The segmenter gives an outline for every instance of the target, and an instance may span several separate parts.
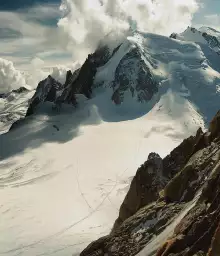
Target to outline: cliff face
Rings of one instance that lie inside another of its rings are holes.
[[[196,135],[185,140],[166,157],[162,159],[155,153],[151,153],[147,161],[138,169],[136,174],[131,183],[130,188],[119,212],[119,216],[115,223],[111,233],[107,236],[96,241],[87,247],[81,254],[81,256],[97,255],[104,256],[108,255],[115,256],[126,255],[131,256],[135,255],[144,256],[152,255],[161,256],[220,256],[220,111],[211,122],[209,130],[204,134],[200,128]]]

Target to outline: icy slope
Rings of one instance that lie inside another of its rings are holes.
[[[105,65],[98,69],[95,80],[95,84],[102,84],[103,86],[112,88],[114,101],[119,98],[121,102],[125,102],[128,95],[132,96],[134,102],[139,101],[147,101],[157,94],[158,88],[161,87],[166,91],[168,87],[178,92],[197,106],[199,112],[209,121],[219,108],[220,74],[220,57],[213,51],[209,52],[206,48],[202,48],[200,45],[193,42],[186,42],[170,39],[159,35],[136,33],[133,37],[129,37],[121,46],[115,54]],[[115,94],[121,96],[114,98]]]
[[[26,115],[26,112],[28,107],[28,103],[29,99],[33,96],[34,92],[32,91],[27,91],[19,93],[13,92],[12,92],[7,95],[3,98],[0,98],[0,134],[7,132],[12,124],[16,121],[22,118]]]
[[[196,42],[197,43],[206,44],[219,55],[220,55],[220,32],[216,30],[209,27],[202,27],[199,29],[197,29],[192,27],[188,27],[183,33],[179,34],[173,33],[170,38],[174,38],[179,40]]]

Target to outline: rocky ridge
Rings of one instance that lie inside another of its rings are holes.
[[[210,124],[209,130],[204,133],[200,128],[195,136],[192,136],[185,140],[165,158],[161,159],[159,155],[155,153],[150,154],[147,161],[138,169],[136,174],[131,183],[130,188],[119,212],[119,216],[114,225],[110,234],[90,244],[80,255],[83,256],[105,256],[109,255],[114,256],[126,255],[131,256],[135,255],[178,256],[219,256],[220,248],[220,147],[220,110]]]
[[[33,93],[28,89],[24,87],[19,87],[21,88],[16,89],[4,94],[0,94],[0,134],[5,133],[3,132],[8,131],[8,128],[15,122],[25,117],[28,106],[29,106],[28,99],[33,96]]]
[[[120,49],[128,45],[128,49],[127,52],[116,67],[113,81],[107,85],[113,91],[111,99],[116,104],[121,104],[124,100],[124,95],[127,91],[140,102],[148,102],[158,90],[158,86],[149,68],[146,64],[142,57],[142,54],[137,46],[132,45],[128,40],[124,43],[118,45],[115,49],[111,50],[106,45],[98,47],[98,48],[94,53],[89,55],[82,66],[72,73],[69,69],[66,75],[66,80],[63,85],[56,81],[53,77],[49,76],[38,84],[36,91],[30,102],[27,112],[27,116],[33,114],[38,105],[46,101],[54,103],[53,109],[59,110],[63,104],[70,104],[76,107],[78,104],[76,97],[77,94],[81,94],[90,99],[95,88],[102,86],[102,82],[95,81],[96,75],[100,68],[105,68],[105,65],[118,53]]]
[[[190,33],[196,37],[198,41],[204,40],[209,46],[212,49],[219,55],[220,55],[220,33],[217,31],[211,28],[207,28],[203,27],[201,29],[197,29],[193,27],[188,27],[182,34],[172,33],[170,36],[170,38],[177,39],[181,39],[182,35],[185,39],[185,34],[187,38],[187,35],[188,37]],[[197,38],[201,37],[200,38],[200,39]]]

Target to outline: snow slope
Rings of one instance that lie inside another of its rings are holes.
[[[198,29],[190,27],[187,28],[183,33],[179,34],[172,34],[171,37],[173,37],[179,40],[195,42],[200,44],[204,44],[207,45],[219,55],[220,55],[220,32],[212,28],[204,26]]]
[[[22,125],[6,134],[0,135],[0,170],[0,233],[5,235],[0,239],[0,255],[11,256],[19,255],[26,256],[54,255],[58,256],[77,255],[89,243],[99,237],[108,233],[118,215],[118,210],[127,191],[132,177],[135,173],[138,166],[146,160],[149,153],[155,151],[163,157],[167,154],[185,138],[195,133],[199,126],[205,127],[206,122],[211,118],[219,107],[220,81],[220,74],[214,67],[219,65],[218,59],[208,59],[199,45],[192,42],[183,42],[156,35],[137,33],[134,37],[128,38],[120,48],[124,52],[118,51],[111,60],[99,69],[96,78],[97,83],[104,82],[104,87],[97,88],[94,92],[94,97],[90,100],[80,99],[80,106],[76,111],[70,106],[64,105],[59,114],[52,112],[51,103],[45,103],[40,106],[37,113],[25,119]],[[117,106],[110,100],[113,88],[109,86],[114,79],[114,73],[115,67],[129,50],[129,45],[136,46],[141,53],[141,57],[159,85],[159,91],[149,102],[141,103],[137,102],[129,90],[124,92],[124,101],[121,105]]]
[[[32,91],[30,92],[16,93],[12,92],[8,94],[6,98],[0,98],[0,134],[2,134],[8,131],[11,125],[16,121],[25,116],[27,110],[28,104],[28,100],[33,96],[34,92]]]
[[[217,31],[217,30],[210,27],[202,26],[204,27],[199,28],[199,31],[203,32],[204,34],[204,32],[216,37],[220,40],[220,31]]]
[[[158,151],[163,157],[184,138],[195,131],[199,125],[203,123],[202,117],[197,114],[190,103],[169,90],[149,113],[148,106],[133,105],[129,108],[117,107],[110,103],[106,105],[107,93],[101,94],[94,99],[85,103],[83,108],[74,113],[70,109],[66,109],[69,113],[49,117],[44,114],[51,110],[49,104],[38,115],[28,118],[24,126],[0,137],[0,142],[4,149],[1,153],[2,160],[1,165],[0,190],[1,212],[0,233],[4,234],[0,241],[0,255],[70,255],[85,247],[87,243],[108,232],[117,216],[119,207],[127,190],[132,176],[139,165],[144,162],[148,154],[152,151]],[[172,119],[179,107],[179,118]],[[176,104],[169,105],[171,97]],[[59,132],[52,126],[58,126]],[[169,109],[169,113],[165,112]]]
[[[104,87],[110,87],[114,92],[115,88],[112,85],[116,79],[114,75],[117,67],[120,63],[120,59],[130,51],[136,47],[141,54],[141,57],[156,83],[166,91],[168,87],[179,93],[196,105],[197,109],[202,115],[206,121],[210,121],[214,113],[218,112],[219,106],[220,66],[220,59],[218,55],[207,46],[202,46],[198,43],[186,41],[180,41],[157,35],[151,34],[136,33],[133,37],[129,37],[121,46],[119,51],[102,67],[97,71],[95,82],[97,84],[103,84]],[[133,95],[134,101],[136,101],[138,93],[136,77],[132,70],[129,74],[125,75],[125,79],[129,80],[129,85],[126,92],[127,94],[124,98],[124,102],[129,99],[128,94],[132,95],[130,88],[135,84],[136,88]],[[134,56],[133,63],[130,59],[130,65],[135,67],[136,59]],[[148,83],[146,83],[146,90],[148,87]],[[125,71],[123,68],[121,72]]]

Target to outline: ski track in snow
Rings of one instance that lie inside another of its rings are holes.
[[[0,254],[6,254],[18,251],[22,251],[23,249],[30,248],[36,245],[44,243],[53,238],[56,237],[56,238],[71,229],[75,226],[79,224],[83,221],[87,219],[92,216],[95,213],[95,211],[96,213],[106,200],[106,199],[110,200],[111,204],[112,204],[111,200],[109,198],[110,195],[114,190],[118,184],[118,182],[117,180],[115,184],[113,187],[106,195],[99,205],[94,209],[91,208],[91,207],[88,202],[83,195],[80,189],[80,191],[80,192],[83,198],[88,206],[92,210],[90,214],[89,214],[85,217],[65,228],[54,234],[43,239],[28,245],[16,248],[8,251],[2,252],[0,252]],[[63,249],[59,249],[55,251],[53,251],[53,253],[58,252],[63,250],[68,247],[65,247]],[[80,244],[76,244],[68,246],[69,247],[72,247],[78,245],[83,244],[85,243],[78,243]],[[47,255],[47,253],[43,253],[36,256]],[[124,172],[118,177],[120,178],[124,173]],[[77,181],[78,183],[78,179],[77,177]],[[80,186],[79,184],[79,190],[80,188]],[[48,254],[49,255],[52,253]]]
[[[83,192],[82,191],[79,180],[78,164],[78,158],[77,160],[76,174],[76,178],[78,186],[80,193],[88,207],[90,207],[88,208],[93,210],[91,211],[94,211],[92,207],[90,205]]]

